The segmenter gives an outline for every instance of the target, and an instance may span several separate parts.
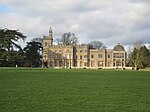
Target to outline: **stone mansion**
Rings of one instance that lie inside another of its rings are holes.
[[[91,45],[85,44],[77,45],[73,46],[69,45],[53,45],[53,32],[51,28],[50,28],[48,36],[44,36],[43,39],[43,55],[42,53],[43,60],[42,58],[43,67],[63,68],[95,68],[99,69],[108,68],[124,68],[126,65],[127,55],[125,50],[123,46],[119,44],[115,45],[113,49],[94,49],[89,46]]]

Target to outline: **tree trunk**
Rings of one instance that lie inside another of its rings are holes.
[[[135,64],[134,70],[138,70],[137,64]]]

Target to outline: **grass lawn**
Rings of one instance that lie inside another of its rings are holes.
[[[96,70],[90,70],[56,69],[23,69],[0,68],[0,112],[150,112],[150,71],[130,71]]]

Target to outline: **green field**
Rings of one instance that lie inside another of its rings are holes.
[[[0,112],[150,112],[150,72],[142,71],[124,71],[102,70],[89,70],[57,69],[59,70],[53,69],[22,69],[0,68]]]

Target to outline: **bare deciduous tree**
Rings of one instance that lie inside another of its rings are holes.
[[[89,43],[93,48],[100,49],[105,49],[106,47],[102,42],[98,41],[93,41]]]
[[[136,48],[136,49],[140,49],[141,46],[143,46],[143,42],[141,41],[137,41],[133,43],[133,49]]]
[[[56,38],[56,43],[59,45],[63,44],[62,43],[62,39],[60,38]]]
[[[63,45],[76,45],[78,42],[78,38],[74,33],[68,32],[70,33],[64,33],[62,36],[61,40]]]

